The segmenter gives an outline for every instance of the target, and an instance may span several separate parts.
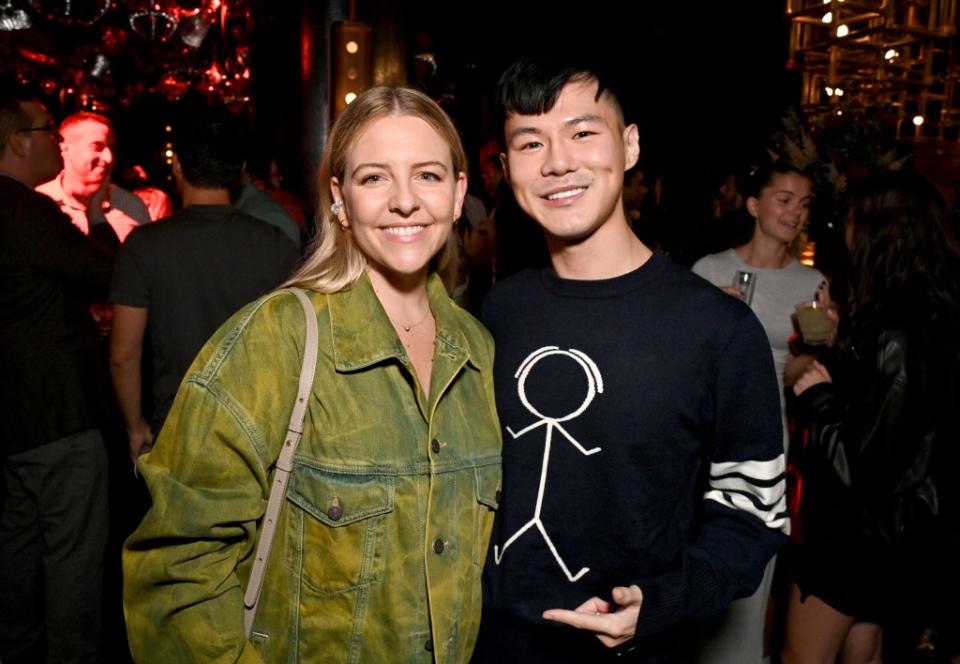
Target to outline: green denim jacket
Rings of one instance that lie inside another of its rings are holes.
[[[137,662],[468,662],[478,630],[481,606],[481,573],[499,495],[501,441],[492,388],[493,345],[488,332],[450,301],[435,274],[427,286],[438,329],[430,395],[425,398],[406,353],[365,276],[350,290],[328,295],[311,293],[320,328],[317,375],[250,641],[244,637],[242,595],[251,569],[258,524],[266,506],[271,476],[296,394],[304,339],[303,309],[291,294],[271,294],[242,309],[209,340],[186,376],[154,449],[137,463],[154,501],[139,529],[127,540],[123,557],[125,610],[130,646]]]

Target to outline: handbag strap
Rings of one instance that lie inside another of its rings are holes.
[[[300,288],[289,288],[291,292],[297,297],[304,310],[306,325],[305,347],[296,401],[291,414],[285,439],[278,458],[267,506],[261,525],[261,530],[256,548],[254,562],[244,598],[244,626],[246,636],[250,635],[261,592],[267,564],[269,559],[280,511],[284,501],[289,477],[293,467],[293,458],[303,432],[303,424],[316,370],[318,351],[318,329],[316,313],[306,293]]]

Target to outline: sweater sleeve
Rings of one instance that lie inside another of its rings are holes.
[[[709,445],[709,470],[700,526],[692,542],[684,548],[678,560],[667,571],[652,578],[636,580],[645,595],[636,631],[637,638],[659,633],[676,624],[713,615],[727,607],[734,598],[750,595],[760,583],[766,564],[786,540],[789,528],[785,494],[785,470],[777,384],[767,341],[762,328],[753,315],[742,316],[718,360],[709,392],[706,421],[712,421],[712,431],[705,432]]]

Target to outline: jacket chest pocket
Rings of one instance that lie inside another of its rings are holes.
[[[385,515],[393,511],[395,502],[395,478],[389,476],[332,472],[297,463],[293,471],[287,493],[288,501],[295,506],[293,510],[295,540],[292,549],[299,561],[291,561],[300,571],[302,581],[318,593],[329,594],[346,591],[378,579],[383,574]]]

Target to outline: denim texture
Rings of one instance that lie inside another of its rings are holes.
[[[427,287],[438,328],[430,397],[420,387],[408,357],[365,275],[352,289],[330,295],[311,293],[320,328],[317,374],[250,641],[244,637],[242,596],[251,567],[259,520],[265,510],[272,473],[296,394],[304,341],[302,308],[291,294],[269,294],[232,317],[204,347],[185,378],[155,448],[138,462],[154,505],[124,548],[124,602],[131,648],[137,662],[468,662],[478,630],[481,605],[481,573],[499,495],[501,441],[492,388],[493,344],[487,331],[450,301],[435,274]]]

